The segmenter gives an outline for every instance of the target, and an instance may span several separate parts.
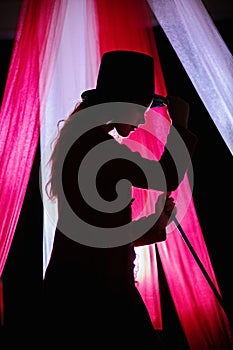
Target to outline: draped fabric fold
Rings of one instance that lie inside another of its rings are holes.
[[[51,146],[58,130],[57,123],[68,115],[80,100],[81,91],[95,87],[100,58],[104,52],[116,49],[125,49],[139,51],[152,55],[155,61],[155,93],[167,95],[152,27],[148,2],[140,0],[109,1],[105,0],[88,0],[70,1],[42,0],[38,2],[31,0],[24,0],[21,13],[0,116],[0,125],[1,141],[0,145],[1,157],[0,179],[1,183],[0,204],[2,209],[0,215],[0,276],[4,267],[22,205],[39,137],[41,150],[41,179],[43,201],[48,201],[44,191],[50,168],[46,166],[52,150]],[[182,240],[173,224],[169,224],[167,241],[157,245],[159,253],[179,319],[191,349],[227,349],[232,345],[229,325],[226,315],[218,303],[190,253]],[[162,329],[158,276],[155,247],[151,245],[137,249],[136,268],[135,272],[138,288],[146,304],[155,328]],[[192,199],[192,187],[187,175],[173,195],[177,202],[178,211],[177,216],[194,247],[215,284],[218,287],[205,244]],[[154,141],[153,135],[162,130],[160,122],[169,121],[169,117],[161,107],[154,111],[158,118],[148,113],[146,125],[138,130],[125,142],[130,148],[135,149],[142,143],[145,156],[159,158],[163,148],[161,142]],[[44,211],[44,240],[43,245],[45,270],[50,257],[57,216],[56,203],[51,205],[50,211]],[[134,189],[133,219],[139,217],[149,195],[144,215],[152,212],[158,193]],[[162,137],[166,139],[169,128]],[[166,6],[166,11],[173,13]]]
[[[84,90],[95,87],[98,69],[100,61],[98,38],[98,23],[95,2],[91,0],[82,0],[78,1],[68,1],[65,14],[63,21],[63,30],[59,42],[59,46],[51,80],[50,88],[44,102],[45,107],[41,124],[41,185],[44,204],[44,217],[43,262],[43,271],[45,271],[50,257],[57,220],[57,203],[50,201],[45,190],[46,184],[49,179],[50,174],[50,170],[49,157],[50,159],[53,143],[59,130],[58,123],[69,115],[76,105],[81,99],[81,94]],[[46,81],[46,74],[41,77]]]
[[[232,138],[232,83],[233,73],[232,57],[200,0],[188,3],[183,0],[147,0],[159,23],[166,34],[201,98],[227,145],[232,152]],[[165,274],[174,303],[181,323],[191,348],[199,349],[201,344],[201,349],[227,349],[232,348],[232,334],[229,322],[226,314],[190,251],[179,234],[178,230],[174,229],[170,233],[166,243],[158,247]],[[181,225],[191,244],[213,283],[221,296],[218,286],[195,210],[193,200],[188,207],[187,214],[181,219]],[[188,183],[184,181],[180,187],[182,193],[185,198],[189,192]],[[179,217],[179,205],[177,214]]]
[[[190,1],[180,0],[147,0],[156,18],[174,49],[194,86],[228,148],[233,154],[233,117],[232,113],[233,107],[233,59],[232,55],[218,31],[201,0]]]
[[[0,276],[3,270],[14,234],[25,194],[34,158],[39,138],[40,130],[40,111],[41,105],[40,94],[45,93],[49,84],[49,73],[56,55],[57,44],[59,44],[59,29],[58,24],[62,19],[62,13],[65,2],[56,2],[52,0],[35,2],[31,0],[23,1],[16,34],[13,51],[6,84],[0,114],[0,185],[1,189],[0,194]],[[41,86],[40,75],[45,66],[47,73],[47,79]]]
[[[139,0],[130,0],[124,1],[124,3],[114,0],[110,2],[106,0],[97,0],[97,7],[99,22],[99,42],[101,56],[105,51],[116,50],[129,50],[142,52],[150,55],[154,58],[155,64],[154,75],[155,73],[155,93],[166,96],[166,89],[153,32],[149,7],[146,2]],[[156,329],[162,329],[162,324],[160,298],[159,293],[158,272],[156,264],[156,256],[154,246],[136,247],[137,260],[136,258],[136,274],[137,286],[147,306],[153,324]],[[135,199],[133,205],[133,219],[139,218],[146,201],[150,203],[144,212],[144,216],[150,213],[153,212],[155,199],[158,194],[154,192],[149,195],[149,191],[133,189],[133,196]],[[154,125],[152,121],[152,127],[149,132],[141,128],[134,132],[134,136],[130,137],[126,140],[121,141],[133,150],[141,152],[140,145],[145,145],[145,151],[144,156],[148,158],[151,153],[151,145],[148,141],[148,135],[153,132]],[[167,118],[167,115],[161,107],[160,112],[161,116]]]

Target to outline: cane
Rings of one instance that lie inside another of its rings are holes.
[[[174,216],[172,219],[176,226],[181,236],[192,254],[201,270],[203,274],[210,286],[219,302],[225,311],[226,311],[223,300],[221,296],[215,286],[207,272],[198,256],[187,237],[184,231],[178,221],[176,217]]]

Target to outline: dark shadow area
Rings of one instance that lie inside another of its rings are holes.
[[[9,68],[12,51],[13,50],[14,40],[0,40],[1,59],[0,70],[0,102],[2,103],[3,96]]]
[[[39,188],[40,149],[38,146],[23,205],[4,269],[2,277],[3,282],[4,300],[4,330],[3,334],[8,337],[8,341],[15,341],[15,336],[18,341],[22,340],[24,344],[38,334],[39,328],[42,333],[41,321],[42,299],[42,295],[43,257],[42,249],[43,235],[43,208]]]

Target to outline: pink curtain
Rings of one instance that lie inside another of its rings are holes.
[[[30,0],[25,0],[23,4],[0,116],[1,149],[1,165],[0,172],[1,186],[0,201],[2,209],[0,215],[0,275],[3,269],[12,240],[23,201],[38,141],[41,115],[46,103],[46,98],[49,93],[63,28],[68,1],[44,0],[37,2]],[[208,284],[173,224],[168,227],[168,237],[166,242],[157,244],[169,287],[179,319],[191,349],[229,349],[232,344],[229,323],[224,311],[216,300]],[[155,93],[166,95],[166,91],[151,23],[149,8],[146,1],[138,0],[111,1],[97,0],[95,4],[97,9],[96,17],[98,22],[99,36],[95,38],[99,46],[100,54],[111,49],[125,49],[141,51],[152,55],[155,60]],[[147,306],[155,328],[161,329],[163,325],[160,305],[158,273],[156,262],[155,247],[152,245],[137,249],[137,272],[138,287]],[[208,254],[194,207],[189,180],[186,176],[178,190],[173,193],[177,201],[178,211],[177,216],[196,251],[216,286],[218,287]],[[160,122],[170,119],[162,108],[148,113],[146,126],[135,133],[126,143],[135,150],[135,141],[145,144],[145,150],[152,151],[152,155],[145,151],[147,156],[158,158],[163,148],[161,141],[156,140],[156,132],[160,127]],[[147,209],[149,213],[154,210],[154,203],[158,193],[141,191],[134,189],[136,198],[133,210],[134,219],[140,214],[146,197],[151,196]],[[90,5],[92,1],[88,0],[79,3]],[[152,112],[157,114],[158,118],[153,118]],[[87,67],[81,67],[91,74]],[[40,80],[41,76],[49,79]],[[67,52],[63,52],[63,60]],[[167,139],[165,133],[162,139]],[[87,19],[90,14],[86,13]]]
[[[158,244],[158,249],[173,301],[181,324],[191,349],[213,349],[217,348],[228,349],[232,344],[232,338],[229,323],[221,304],[217,301],[216,297],[193,256],[173,223],[168,229],[168,236],[166,242]],[[98,8],[100,32],[99,36],[101,53],[113,49],[123,49],[136,50],[153,55],[155,62],[155,93],[166,95],[166,89],[164,82],[154,36],[152,30],[151,20],[147,3],[143,1],[134,1],[130,0],[124,1],[124,5],[117,1],[97,0]],[[178,210],[177,217],[189,240],[220,295],[219,289],[209,257],[207,248],[204,241],[192,198],[192,183],[186,175],[181,185],[172,195],[176,200]],[[159,312],[160,308],[158,277],[156,264],[155,247],[151,246],[136,249],[138,253],[137,263],[138,288],[146,304],[155,328],[162,328],[162,316]],[[131,149],[141,151],[138,142],[144,144],[144,156],[151,157],[150,151],[158,159],[164,146],[156,138],[156,132],[160,127],[158,119],[163,122],[161,118],[168,117],[162,108],[153,112],[148,114],[146,126],[138,130],[125,142]],[[158,194],[153,191],[143,191],[134,189],[134,195],[135,199],[133,209],[134,218],[138,217],[149,195],[151,199],[147,208],[147,214],[153,212],[155,200]],[[166,140],[166,135],[162,136]]]
[[[65,2],[58,2],[51,0],[42,0],[38,2],[31,0],[23,0],[14,45],[0,113],[0,205],[1,209],[0,214],[0,277],[1,277],[15,231],[22,206],[39,138],[40,128],[40,119],[41,99],[46,93],[50,79],[50,73],[56,54],[56,50],[61,30],[58,23],[62,24],[63,20]],[[2,283],[0,286],[0,303],[1,323],[3,323],[4,312],[2,290]],[[41,71],[46,68],[47,72],[47,80],[41,85],[40,77]]]
[[[110,2],[106,0],[97,0],[97,9],[99,21],[99,36],[100,54],[112,50],[126,50],[139,51],[151,55],[155,61],[155,93],[166,96],[166,89],[153,32],[148,4],[140,0],[128,0],[124,2],[124,5],[120,2],[116,0]],[[156,329],[162,329],[162,323],[159,288],[158,277],[158,271],[156,265],[156,261],[155,246],[136,248],[137,257],[136,264],[136,270],[137,286],[146,304],[152,320],[153,324]],[[141,129],[136,131],[132,137],[128,140],[123,141],[129,148],[136,150],[136,145],[142,144],[146,145],[146,149],[151,149],[151,144],[148,138],[150,134]],[[133,217],[137,218],[145,205],[145,201],[148,196],[148,191],[134,189],[133,197],[135,198],[133,209]],[[154,202],[152,194],[151,202],[154,210]],[[162,108],[161,111],[166,116]],[[147,215],[149,211],[143,214]],[[142,152],[139,147],[138,151]],[[153,208],[149,208],[151,212]]]

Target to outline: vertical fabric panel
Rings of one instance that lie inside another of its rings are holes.
[[[172,45],[204,103],[230,150],[232,150],[232,105],[232,80],[233,76],[232,67],[232,57],[206,11],[201,1],[169,0],[148,0],[153,12]],[[222,306],[216,297],[209,283],[202,272],[196,260],[176,228],[170,226],[167,242],[158,246],[159,251],[171,294],[180,320],[191,349],[212,349],[232,349],[232,336],[228,319]],[[188,239],[219,294],[221,296],[213,269],[195,210],[194,203],[190,201],[186,214],[182,217],[180,211],[182,203],[187,200],[187,195],[189,191],[189,181],[184,181],[180,187],[182,195],[182,201],[178,202],[178,210],[177,217]]]
[[[53,59],[56,54],[56,45],[59,40],[59,20],[56,18],[62,18],[62,13],[65,2],[57,2],[52,0],[35,2],[31,0],[23,1],[11,60],[0,113],[0,185],[1,189],[0,194],[0,276],[3,270],[14,234],[24,198],[39,138],[40,124],[40,74],[44,65],[46,66],[47,74],[47,80],[43,87],[43,91],[45,92],[49,83],[49,74]],[[50,47],[51,39],[53,40],[53,45]],[[48,51],[48,48],[53,49]]]
[[[233,57],[222,38],[203,4],[201,0],[190,1],[180,0],[148,0],[152,10],[171,44],[176,52],[196,90],[203,102],[217,128],[231,153],[233,153],[233,117],[232,113],[233,107]]]
[[[51,253],[57,219],[57,204],[50,201],[45,191],[45,187],[50,175],[50,165],[48,163],[52,150],[53,142],[57,135],[59,129],[58,122],[67,117],[72,111],[77,103],[81,102],[81,94],[84,90],[95,87],[100,59],[98,40],[98,24],[96,16],[95,2],[91,0],[81,0],[79,1],[68,1],[57,56],[51,80],[51,84],[45,102],[44,100],[45,107],[41,125],[41,152],[42,188],[44,207],[44,228],[43,251],[43,271],[45,272]],[[43,75],[43,80],[46,81],[46,75]]]
[[[99,32],[100,48],[101,56],[105,51],[118,50],[127,50],[143,52],[152,56],[155,62],[155,93],[166,96],[166,89],[162,73],[153,31],[149,9],[146,1],[136,0],[117,1],[97,0],[97,7],[99,22]],[[153,324],[156,329],[161,329],[162,325],[159,290],[158,275],[155,250],[154,246],[136,247],[137,260],[136,258],[136,271],[137,287],[143,298],[148,309]],[[144,128],[148,128],[149,122],[151,126],[147,131],[142,128],[137,130],[126,140],[121,141],[133,150],[142,152],[140,144],[145,145],[145,152],[144,156],[149,157],[151,149],[150,139],[155,143],[154,137],[150,138],[149,135],[153,134],[155,127],[152,120],[148,120],[148,125]],[[144,215],[147,215],[153,211],[157,193],[149,193],[149,191],[134,189],[133,197],[135,198],[133,205],[133,218],[135,219],[140,216],[147,200],[148,206]],[[161,118],[169,118],[162,108],[157,111]],[[161,153],[157,150],[157,154]]]

